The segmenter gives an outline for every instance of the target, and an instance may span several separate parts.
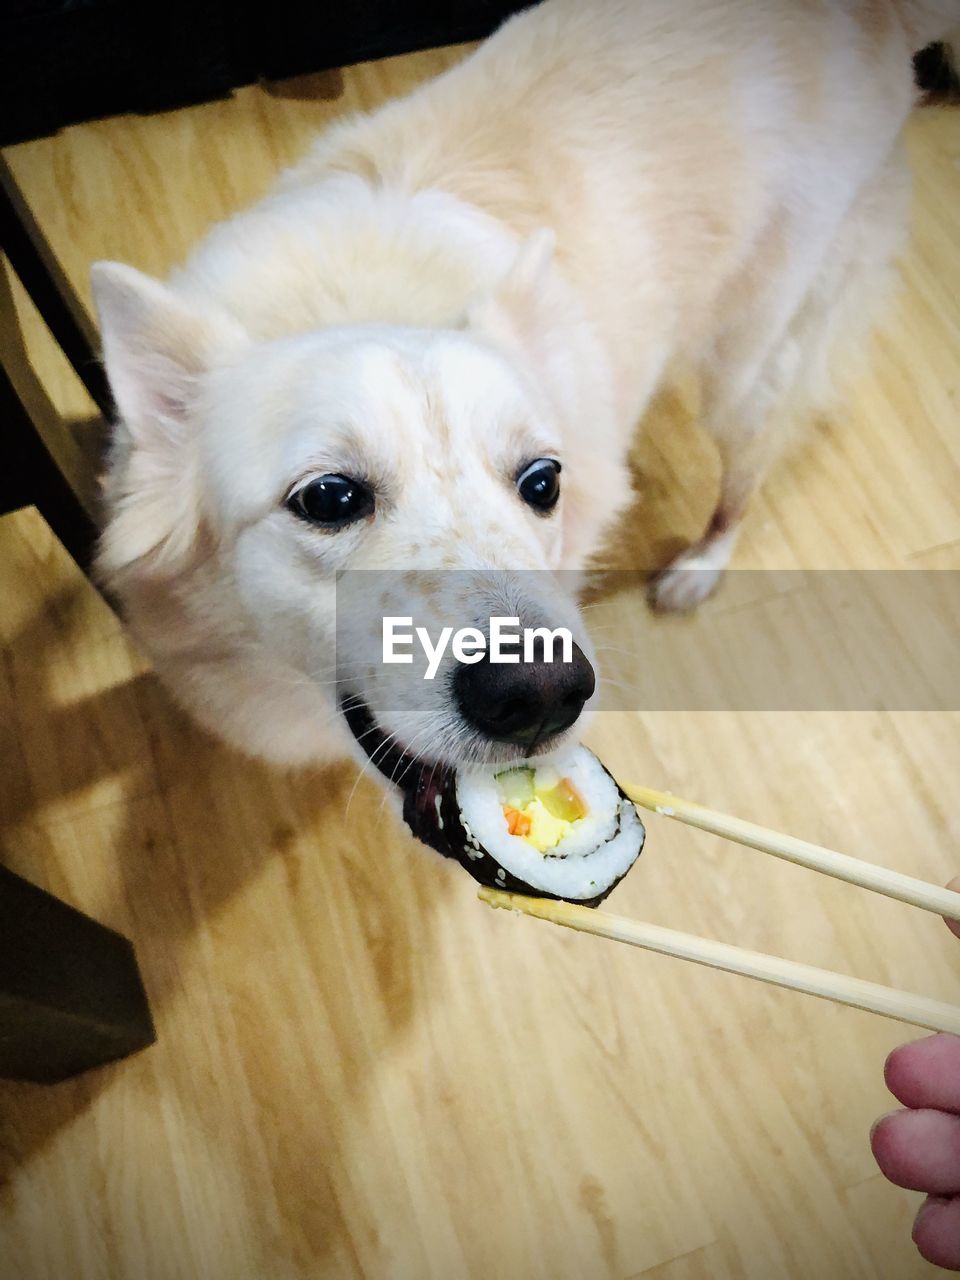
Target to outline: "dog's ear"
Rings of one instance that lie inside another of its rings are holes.
[[[550,326],[550,272],[555,246],[555,234],[550,228],[542,228],[530,236],[520,247],[512,264],[491,293],[472,304],[467,313],[467,327],[517,341],[528,347],[542,340]]]
[[[226,315],[194,311],[168,287],[130,267],[118,263],[98,262],[91,269],[92,288],[101,328],[104,362],[122,424],[140,447],[170,445],[186,422],[196,379],[222,349],[241,340],[242,334]]]
[[[199,452],[191,438],[191,412],[199,377],[216,359],[222,359],[246,341],[240,327],[229,316],[193,309],[165,285],[131,268],[113,263],[96,263],[92,269],[92,283],[101,329],[104,358],[119,417],[104,484],[109,519],[100,546],[100,569],[109,575],[147,557],[156,569],[181,563],[196,545],[201,524]]]

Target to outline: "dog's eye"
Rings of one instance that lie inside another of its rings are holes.
[[[374,512],[374,497],[368,488],[359,481],[337,474],[327,474],[311,480],[293,493],[287,500],[286,505],[293,513],[315,525],[331,529],[339,529]]]
[[[549,512],[555,506],[560,494],[560,478],[561,466],[558,460],[550,459],[538,459],[525,467],[518,476],[516,482],[519,495],[528,505],[541,512]]]

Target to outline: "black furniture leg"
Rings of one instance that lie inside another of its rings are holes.
[[[96,332],[38,226],[5,161],[0,156],[0,246],[45,323],[62,349],[96,405],[107,420],[111,420],[113,405],[104,370],[96,355],[98,340]]]
[[[47,523],[82,570],[88,574],[91,565],[97,533],[96,527],[47,450],[4,368],[0,364],[0,514],[28,505],[35,505]]]
[[[50,1084],[126,1056],[155,1042],[156,1035],[131,942],[8,870],[0,866],[0,1078]]]

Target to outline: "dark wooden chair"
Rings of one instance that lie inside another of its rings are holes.
[[[133,1053],[155,1041],[155,1031],[131,942],[0,865],[0,1077],[49,1084]],[[90,568],[97,532],[94,519],[65,478],[44,441],[54,440],[62,424],[29,362],[8,279],[0,263],[0,515],[33,504],[83,571]],[[111,400],[104,373],[96,357],[95,331],[41,234],[5,163],[0,159],[0,249],[106,420],[111,413]]]
[[[24,346],[8,281],[0,267],[0,391],[2,465],[0,469],[0,515],[28,505],[36,506],[69,553],[85,572],[90,567],[96,535],[94,519],[62,475],[46,444],[62,429],[59,418],[31,366]],[[41,233],[4,160],[0,159],[0,249],[105,419],[113,410],[105,373],[96,356],[97,340],[95,330]]]
[[[128,1055],[155,1042],[155,1031],[131,942],[0,865],[0,1077],[16,1080],[53,1083]]]

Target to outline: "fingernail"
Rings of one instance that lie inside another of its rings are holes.
[[[894,1116],[901,1114],[901,1109],[894,1109],[882,1115],[875,1120],[871,1126],[869,1137],[872,1144],[872,1142],[875,1134],[879,1127],[888,1119]]]

